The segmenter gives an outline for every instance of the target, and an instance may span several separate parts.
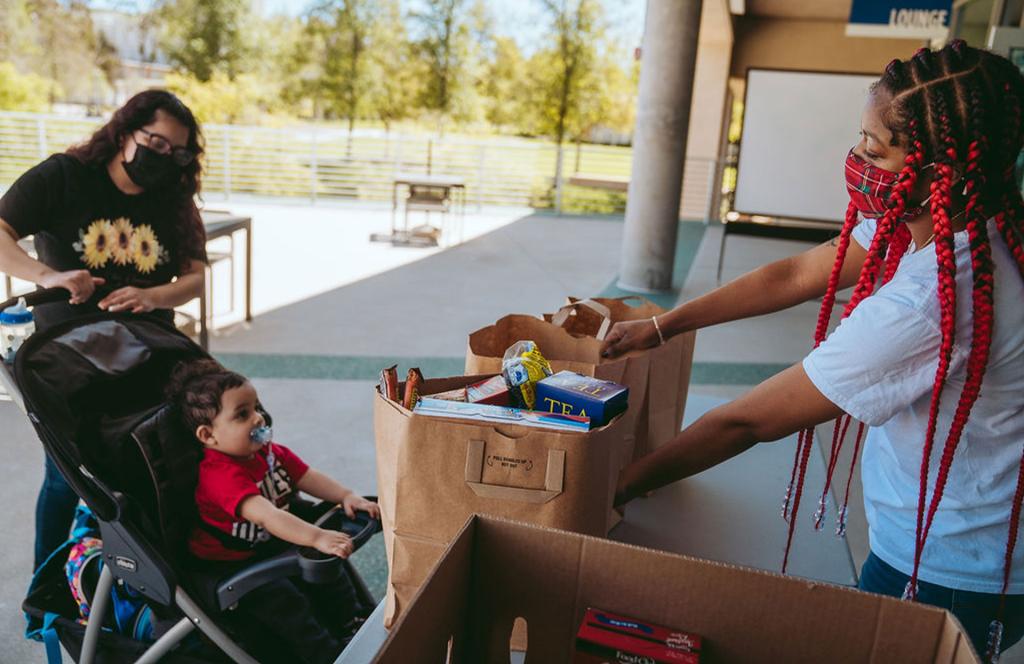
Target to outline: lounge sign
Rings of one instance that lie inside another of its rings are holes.
[[[853,0],[846,30],[846,36],[932,39],[930,38],[944,38],[947,34],[951,19],[952,0]]]

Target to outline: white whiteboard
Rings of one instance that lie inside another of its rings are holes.
[[[842,221],[849,201],[845,186],[843,165],[848,152],[858,141],[862,113],[868,89],[878,76],[750,69],[747,76],[743,126],[738,166],[738,176],[734,207],[740,213],[789,218],[834,221]]]

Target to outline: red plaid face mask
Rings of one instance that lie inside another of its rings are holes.
[[[856,155],[851,148],[845,163],[845,176],[848,193],[853,204],[865,218],[881,218],[887,209],[889,200],[895,185],[899,179],[899,173],[877,167]],[[900,220],[905,220],[922,214],[930,196],[916,206],[906,208]]]

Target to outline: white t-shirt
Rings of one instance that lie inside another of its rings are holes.
[[[880,558],[906,575],[912,573],[922,451],[940,347],[940,312],[937,297],[937,269],[934,244],[904,257],[893,279],[861,303],[802,364],[808,376],[825,397],[870,427],[862,457],[862,479],[871,550]],[[994,265],[994,330],[989,363],[979,395],[961,438],[922,557],[919,579],[958,590],[1000,593],[1009,517],[1024,445],[1024,283],[992,220],[988,222]],[[929,501],[952,416],[964,384],[971,337],[972,272],[967,231],[954,234],[957,275],[957,320],[952,364],[942,396],[928,480]],[[1024,594],[1024,542],[1017,543],[1009,593]],[[875,230],[875,220],[865,220],[853,231],[854,240],[868,248]]]

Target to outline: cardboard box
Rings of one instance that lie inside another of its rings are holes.
[[[701,637],[697,635],[655,624],[632,617],[591,608],[586,612],[576,637],[576,651],[571,664],[635,664],[639,662],[654,664],[700,664]]]
[[[580,416],[589,418],[593,428],[602,426],[627,409],[629,393],[628,387],[612,382],[569,371],[561,371],[538,382],[536,389],[537,410],[556,414]]]
[[[938,608],[865,593],[851,589],[660,552],[586,536],[514,523],[480,515],[472,517],[453,541],[390,634],[374,662],[389,663],[445,662],[473,664],[509,661],[510,636],[518,619],[525,623],[527,662],[566,663],[572,658],[576,632],[587,608],[593,606],[628,615],[639,615],[658,624],[679,626],[702,637],[702,662],[812,664],[881,663],[920,664],[979,664],[968,639],[952,615]]]

